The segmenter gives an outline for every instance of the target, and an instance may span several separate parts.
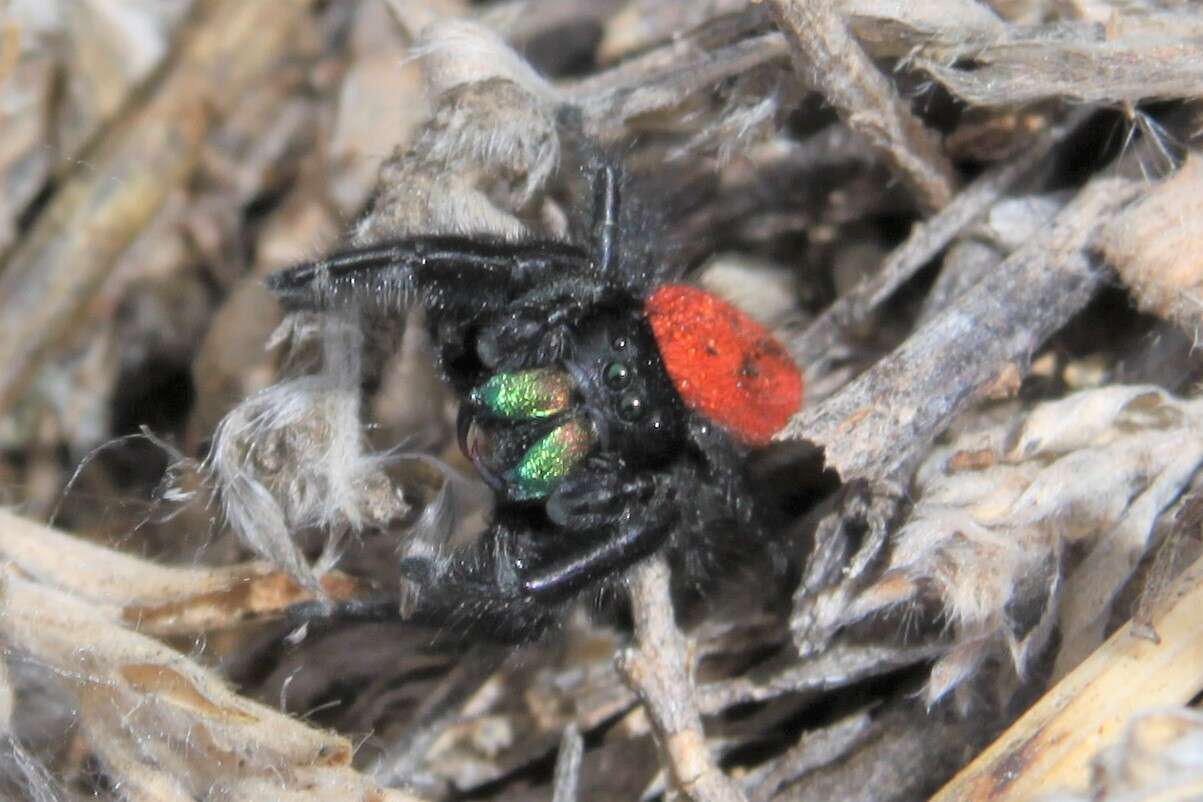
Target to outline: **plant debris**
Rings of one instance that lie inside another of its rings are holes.
[[[1145,0],[850,0],[492,0],[73,0],[11,0],[0,8],[0,520],[0,796],[33,800],[671,800],[1153,799],[1200,796],[1199,607],[1203,433],[1199,378],[1203,14],[1194,4]],[[427,233],[575,239],[589,153],[620,155],[635,194],[654,199],[638,218],[702,284],[774,331],[805,373],[805,405],[755,463],[789,515],[771,549],[746,551],[700,582],[661,557],[639,563],[617,587],[579,599],[554,635],[520,647],[473,644],[401,621],[404,557],[443,555],[471,544],[489,521],[491,495],[457,447],[455,396],[440,383],[422,316],[391,295],[351,312],[283,314],[263,284],[268,273],[335,248]],[[380,594],[398,598],[398,620],[351,624],[298,614]]]

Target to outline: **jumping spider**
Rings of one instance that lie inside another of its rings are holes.
[[[767,442],[801,404],[802,378],[786,351],[765,329],[729,304],[684,283],[666,255],[650,256],[645,243],[623,242],[632,210],[619,208],[619,169],[605,161],[592,173],[593,216],[588,247],[540,238],[515,242],[476,236],[414,237],[348,250],[273,274],[268,286],[287,309],[322,311],[359,303],[402,312],[407,303],[423,307],[442,374],[461,399],[458,427],[461,448],[496,494],[495,516],[476,547],[445,562],[409,557],[401,569],[417,590],[405,615],[409,620],[510,642],[539,636],[568,600],[666,546],[679,555],[722,536],[754,541],[768,535],[768,516],[744,468],[747,454]],[[396,596],[344,603],[331,613],[334,617],[397,618],[400,600]]]

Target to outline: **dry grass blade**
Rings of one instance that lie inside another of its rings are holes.
[[[235,798],[254,798],[251,789],[297,799],[369,799],[391,799],[401,802],[415,802],[409,794],[383,790],[349,769],[352,747],[344,737],[310,727],[272,708],[235,695],[215,673],[152,639],[129,630],[94,605],[22,577],[11,565],[3,577],[0,630],[5,660],[31,663],[50,672],[77,695],[88,735],[118,781],[127,778],[126,798],[188,798],[199,791],[209,793],[216,782]]]
[[[1203,158],[1192,154],[1177,173],[1120,216],[1101,238],[1100,246],[1108,262],[1115,267],[1121,278],[1131,289],[1139,305],[1145,310],[1178,323],[1197,346],[1203,337],[1203,230]]]
[[[0,339],[0,412],[12,408],[46,351],[65,332],[138,232],[147,224],[172,189],[177,188],[192,171],[207,133],[253,86],[271,72],[297,44],[296,33],[313,3],[309,0],[208,0],[164,76],[140,103],[128,110],[82,159],[38,218],[38,224],[11,256],[0,280],[0,316],[5,322],[6,336]]]
[[[1203,561],[1198,561],[1180,577],[1165,606],[1154,616],[1153,624],[1162,639],[1159,644],[1135,636],[1131,624],[1121,627],[1107,642],[1023,715],[1012,727],[933,798],[933,802],[1018,802],[1063,789],[1084,790],[1089,777],[1091,757],[1102,747],[1117,741],[1133,714],[1150,707],[1187,703],[1203,689],[1203,616]]]
[[[209,568],[169,567],[109,549],[40,525],[0,509],[0,558],[33,580],[86,600],[144,632],[156,635],[198,633],[230,627],[254,619],[281,615],[290,605],[314,598],[278,568],[263,562]],[[352,594],[356,584],[335,572],[322,578],[323,589],[336,598]]]

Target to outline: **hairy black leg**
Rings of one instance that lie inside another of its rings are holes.
[[[672,518],[661,508],[644,510],[645,515],[638,519],[632,518],[614,526],[601,542],[589,550],[543,567],[525,576],[522,581],[522,592],[542,603],[554,603],[567,600],[595,581],[634,564],[653,553],[666,541]]]
[[[551,521],[560,528],[572,532],[581,532],[614,526],[628,510],[647,504],[657,489],[657,480],[648,472],[629,474],[615,458],[595,456],[579,466],[561,482],[546,502],[546,512]]]
[[[312,601],[295,604],[288,608],[287,615],[290,622],[299,625],[321,620],[375,622],[400,621],[401,600],[397,595],[376,595],[361,598],[336,601]]]
[[[593,240],[595,260],[597,268],[603,275],[610,275],[613,271],[616,257],[619,213],[618,184],[617,171],[612,165],[604,164],[596,172],[594,182]]]
[[[431,291],[459,297],[467,282],[473,296],[482,288],[474,282],[483,282],[486,293],[493,284],[538,286],[568,271],[606,275],[612,271],[617,252],[619,219],[618,170],[613,164],[604,163],[597,168],[593,180],[592,254],[573,244],[544,239],[506,241],[487,234],[473,236],[439,235],[411,237],[340,250],[323,258],[278,271],[267,278],[268,288],[290,309],[326,309],[350,302],[371,302],[384,295],[403,298],[416,291]]]
[[[535,293],[531,300],[550,294],[568,296],[561,290],[538,290],[569,274],[611,274],[616,257],[619,210],[617,168],[605,163],[595,172],[592,255],[571,244],[537,239],[512,242],[485,236],[432,236],[414,237],[343,250],[316,261],[297,265],[268,276],[267,286],[288,309],[324,310],[356,302],[404,307],[417,291],[426,294],[425,305],[448,309],[462,307],[478,310],[506,306],[515,288],[524,286]]]
[[[528,289],[515,297],[507,309],[510,314],[496,326],[484,333],[487,353],[499,355],[507,353],[536,354],[543,358],[556,358],[562,352],[568,330],[590,311],[618,297],[623,291],[614,278],[617,260],[619,215],[618,174],[614,165],[604,164],[596,170],[593,180],[594,202],[592,228],[593,262],[589,270],[573,269],[567,264],[558,273],[548,274]]]
[[[646,515],[628,516],[619,524],[589,533],[561,533],[560,537],[579,537],[589,545],[580,550],[536,566],[510,565],[518,582],[496,581],[496,575],[506,573],[478,562],[459,565],[444,573],[435,572],[433,564],[424,560],[407,560],[402,567],[408,579],[418,585],[416,607],[405,617],[414,623],[438,627],[455,637],[482,637],[515,643],[536,638],[559,616],[560,606],[597,580],[631,565],[657,550],[669,535],[672,518],[662,507],[646,509]]]
[[[575,548],[525,572],[520,582],[523,592],[543,602],[555,602],[567,599],[595,580],[634,564],[663,545],[676,518],[676,507],[669,498],[674,489],[674,478],[643,473],[625,479],[626,473],[614,460],[595,459],[575,471],[554,492],[547,502],[547,514],[562,533],[558,536],[576,544]]]
[[[506,643],[521,643],[538,638],[555,619],[556,607],[543,603],[523,592],[515,570],[525,561],[513,553],[523,533],[508,526],[495,524],[483,536],[481,546],[470,554],[448,563],[422,558],[406,558],[400,564],[404,584],[401,593],[379,594],[335,602],[317,601],[295,605],[288,610],[288,620],[298,625],[317,621],[400,622],[431,629],[440,640],[453,642],[483,639]]]
[[[648,476],[622,482],[613,466],[595,464],[559,491],[559,522],[538,527],[505,519],[493,525],[475,550],[445,564],[422,558],[411,558],[402,562],[402,573],[413,586],[412,603],[403,606],[398,598],[372,598],[326,608],[309,606],[304,612],[322,617],[379,620],[401,617],[415,624],[437,628],[443,637],[471,639],[480,637],[506,642],[522,642],[536,638],[558,617],[560,606],[598,579],[629,566],[657,550],[666,540],[675,521],[675,506],[669,502],[669,485]]]
[[[585,272],[592,266],[589,254],[574,245],[546,240],[509,242],[486,238],[438,236],[405,239],[337,252],[321,260],[297,265],[269,276],[266,284],[287,309],[324,310],[357,303],[403,309],[420,292],[427,307],[478,311],[503,308],[519,288],[538,286],[543,280],[568,272]]]
[[[534,640],[544,633],[554,620],[555,608],[540,604],[528,598],[502,594],[483,582],[471,583],[461,580],[449,582],[446,587],[431,583],[426,589],[434,591],[410,610],[398,595],[376,595],[358,599],[333,602],[312,601],[293,605],[287,612],[288,621],[297,626],[316,622],[404,623],[435,630],[440,639],[451,642],[484,640],[515,644]],[[402,566],[413,582],[428,575],[429,565],[423,560],[413,560]],[[434,583],[442,581],[431,578],[420,581]]]
[[[406,560],[402,567],[408,579],[418,585],[416,606],[405,617],[414,623],[438,627],[454,637],[481,637],[510,642],[536,639],[558,617],[560,606],[598,579],[630,566],[659,549],[669,534],[672,518],[661,505],[641,511],[645,514],[625,516],[620,523],[589,533],[561,533],[559,537],[578,537],[590,544],[586,548],[536,566],[511,565],[518,582],[496,581],[496,576],[507,571],[490,570],[486,563],[468,563],[441,574],[434,570],[433,564],[424,560]]]

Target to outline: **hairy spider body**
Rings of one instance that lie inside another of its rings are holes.
[[[443,374],[462,399],[458,423],[460,446],[498,497],[493,519],[477,548],[449,561],[405,559],[402,570],[416,587],[406,614],[412,620],[503,640],[525,640],[541,633],[565,601],[670,543],[684,553],[721,534],[760,539],[769,520],[743,468],[748,449],[763,445],[801,404],[801,375],[784,350],[762,327],[723,301],[690,286],[666,282],[664,267],[627,255],[620,246],[617,170],[607,164],[594,176],[595,203],[591,249],[550,241],[507,242],[461,236],[412,238],[340,253],[274,274],[268,285],[289,309],[327,310],[353,304],[395,309],[413,303],[424,308]],[[339,616],[396,617],[398,599],[354,601],[333,612]]]

